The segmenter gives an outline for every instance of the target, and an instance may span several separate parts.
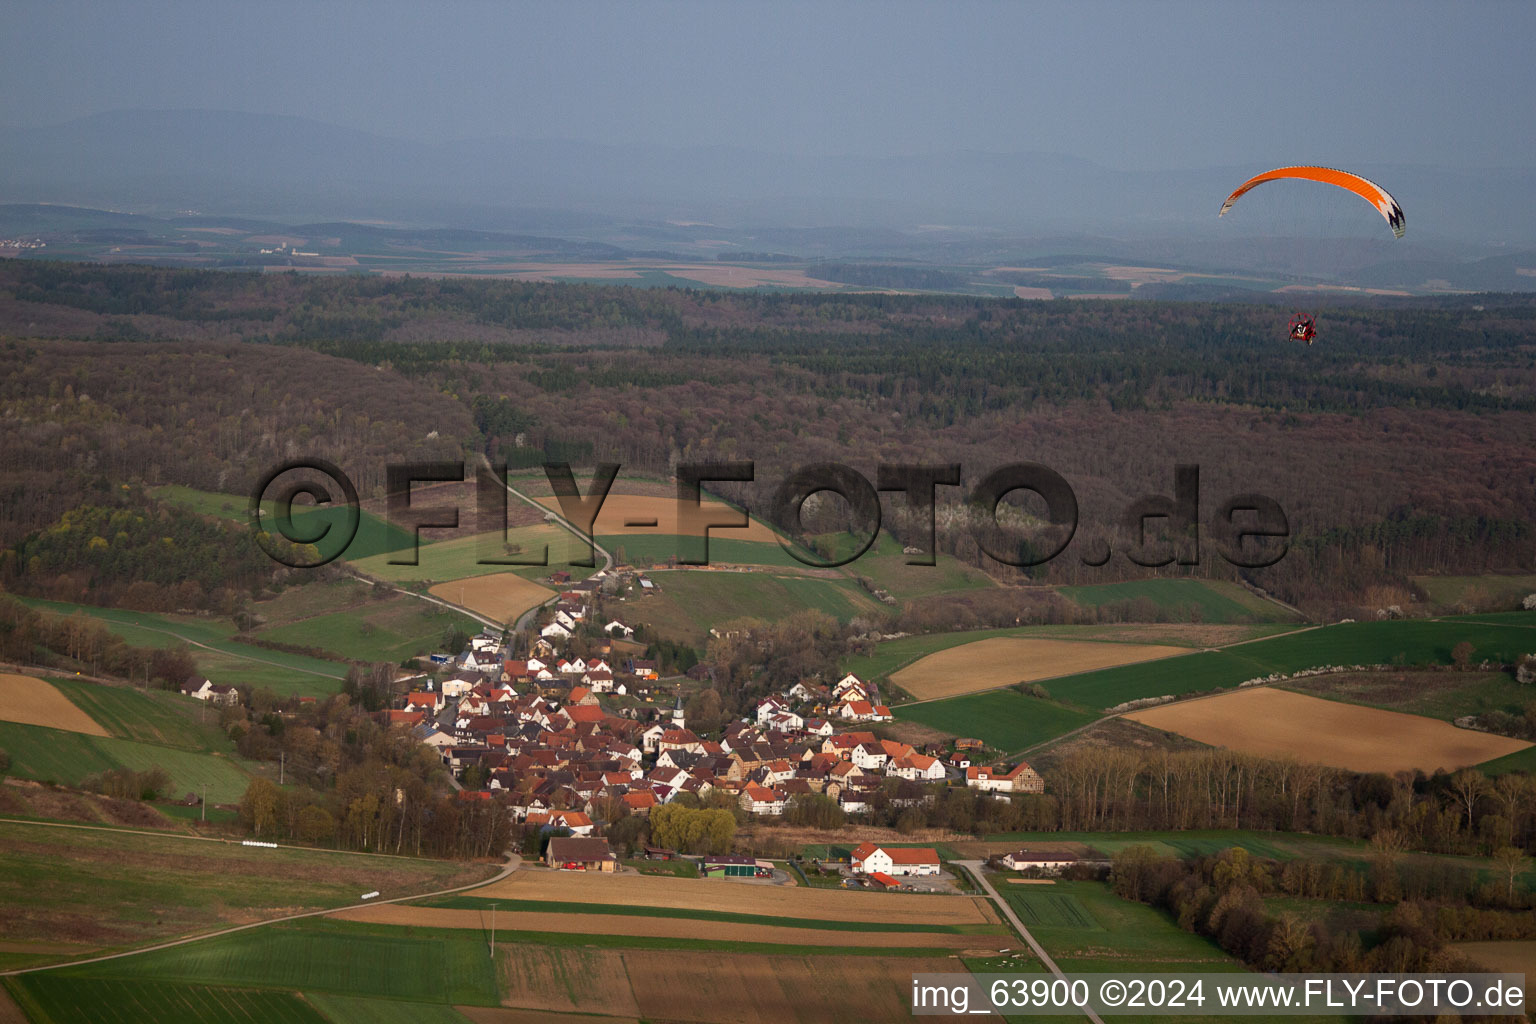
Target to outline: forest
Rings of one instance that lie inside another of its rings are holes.
[[[0,457],[0,545],[30,544],[78,505],[114,506],[123,482],[175,483],[240,494],[274,461],[300,451],[343,464],[367,498],[383,495],[385,462],[489,455],[519,466],[617,461],[629,471],[665,474],[680,461],[755,460],[756,481],[719,488],[760,513],[787,471],[810,462],[845,462],[872,479],[879,463],[961,464],[964,488],[939,488],[939,549],[1004,580],[1085,583],[1172,572],[1244,579],[1314,614],[1350,614],[1423,572],[1529,571],[1536,563],[1529,504],[1536,468],[1529,430],[1536,404],[1536,299],[1492,294],[1397,300],[1363,296],[1317,309],[1322,340],[1310,349],[1286,344],[1275,308],[1258,304],[990,299],[947,295],[761,293],[431,278],[229,273],[8,260],[0,269],[0,402],[10,439]],[[1198,464],[1203,526],[1231,496],[1261,491],[1283,507],[1289,529],[1287,556],[1270,568],[1241,570],[1208,553],[1197,565],[1148,570],[1118,555],[1099,567],[1075,555],[1106,543],[1118,551],[1122,513],[1142,496],[1172,493],[1175,464]],[[1026,571],[992,561],[957,522],[968,490],[989,471],[1014,461],[1041,461],[1069,481],[1081,506],[1077,541],[1064,557]],[[884,526],[906,544],[925,539],[895,505]]]

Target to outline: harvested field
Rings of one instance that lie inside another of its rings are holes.
[[[857,957],[836,958],[649,950],[607,950],[529,947],[509,949],[499,967],[505,1005],[554,1013],[606,1014],[625,1018],[706,1024],[840,1024],[853,1020],[899,1020],[911,1015],[906,1001],[914,972],[956,971],[959,967],[953,959]],[[472,1015],[477,1024],[520,1024],[524,1018]]]
[[[658,876],[635,876],[522,869],[502,880],[466,894],[481,898],[499,898],[699,909],[779,917],[916,924],[988,924],[975,899],[963,896],[875,893],[793,887],[743,885],[719,879],[697,880]]]
[[[543,1011],[506,1007],[456,1006],[455,1010],[474,1024],[549,1024],[550,1019]],[[604,1015],[572,1014],[563,1014],[558,1018],[559,1024],[640,1024],[633,1016],[617,1017]]]
[[[488,574],[438,584],[428,589],[430,594],[502,622],[513,623],[524,612],[555,596],[552,590],[510,572]]]
[[[701,536],[703,531],[696,527],[680,528],[679,517],[680,504],[675,497],[666,497],[611,493],[604,502],[594,523],[594,535],[603,536],[642,534],[657,536]],[[764,524],[754,519],[749,519],[746,527],[711,527],[710,532],[711,539],[778,543],[777,535]],[[709,520],[739,521],[741,514],[721,502],[705,500],[701,505],[701,514]],[[559,500],[554,497],[540,497],[540,504],[560,512]],[[649,523],[653,521],[654,525],[627,525],[631,523]]]
[[[1160,645],[1074,641],[1027,637],[994,637],[938,651],[892,674],[889,680],[919,700],[929,700],[1003,687],[1019,683],[1155,660],[1190,653],[1188,648]]]
[[[1449,723],[1407,714],[1346,704],[1268,687],[1255,687],[1213,697],[1136,711],[1124,717],[1209,744],[1268,757],[1289,757],[1359,772],[1378,772],[1454,770],[1530,748],[1526,741],[1459,729]]]
[[[0,672],[0,720],[45,727],[103,737],[111,735],[47,681],[30,676]]]
[[[497,930],[645,937],[709,939],[724,942],[750,942],[808,946],[842,944],[870,947],[911,948],[964,948],[976,943],[973,935],[915,932],[833,932],[812,928],[734,923],[673,918],[617,915],[524,912],[503,910],[496,915]],[[489,930],[491,916],[483,911],[396,905],[348,908],[329,917],[374,924],[418,927]]]
[[[1047,300],[1053,297],[1050,289],[1042,287],[1022,286],[1014,286],[1015,297],[1023,299],[1042,300]]]
[[[564,1013],[573,1012],[634,1018],[640,1016],[621,951],[584,948],[513,945],[506,948],[496,965],[502,1004],[516,1008]]]

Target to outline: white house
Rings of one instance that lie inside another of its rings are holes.
[[[570,639],[573,634],[572,630],[558,622],[552,622],[539,631],[541,636],[547,638],[558,638],[564,640]]]
[[[1012,768],[1006,770],[993,767],[970,767],[966,769],[966,786],[989,792],[1044,793],[1044,780],[1027,762],[1021,762]]]
[[[943,764],[938,758],[912,752],[892,762],[887,769],[887,774],[915,781],[942,781],[945,777],[945,770]]]
[[[605,632],[611,635],[617,634],[621,636],[625,639],[632,639],[635,630],[619,621],[613,620],[606,624],[604,628]]]
[[[804,725],[803,717],[788,711],[778,713],[769,718],[765,725],[767,730],[784,733],[792,733],[800,731]]]
[[[929,848],[886,848],[867,842],[855,848],[851,856],[851,866],[856,873],[871,874],[878,872],[893,876],[908,875],[936,875],[940,873],[940,860],[936,850]]]
[[[1004,866],[1012,870],[1022,870],[1034,868],[1046,871],[1058,872],[1077,863],[1079,859],[1076,854],[1063,851],[1052,851],[1048,852],[1021,850],[1007,854],[1001,859]]]
[[[783,815],[785,803],[784,795],[779,791],[750,782],[743,790],[740,799],[741,806],[750,813],[771,816]]]

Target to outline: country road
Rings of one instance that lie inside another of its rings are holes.
[[[954,861],[955,864],[966,869],[995,903],[1000,911],[1023,938],[1031,949],[1051,973],[1058,978],[1065,978],[1064,974],[1055,962],[1028,930],[1005,899],[1001,897],[983,871],[983,863],[977,859],[967,861]],[[1104,1024],[1102,1018],[1089,1007],[1079,1007],[1094,1024]]]

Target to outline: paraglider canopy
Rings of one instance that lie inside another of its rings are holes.
[[[1222,216],[1246,193],[1255,187],[1266,182],[1285,179],[1309,180],[1334,185],[1352,192],[1371,202],[1388,222],[1397,238],[1402,238],[1405,231],[1405,218],[1401,206],[1385,189],[1370,180],[1348,172],[1320,166],[1293,166],[1270,170],[1250,178],[1227,197],[1218,215]]]

